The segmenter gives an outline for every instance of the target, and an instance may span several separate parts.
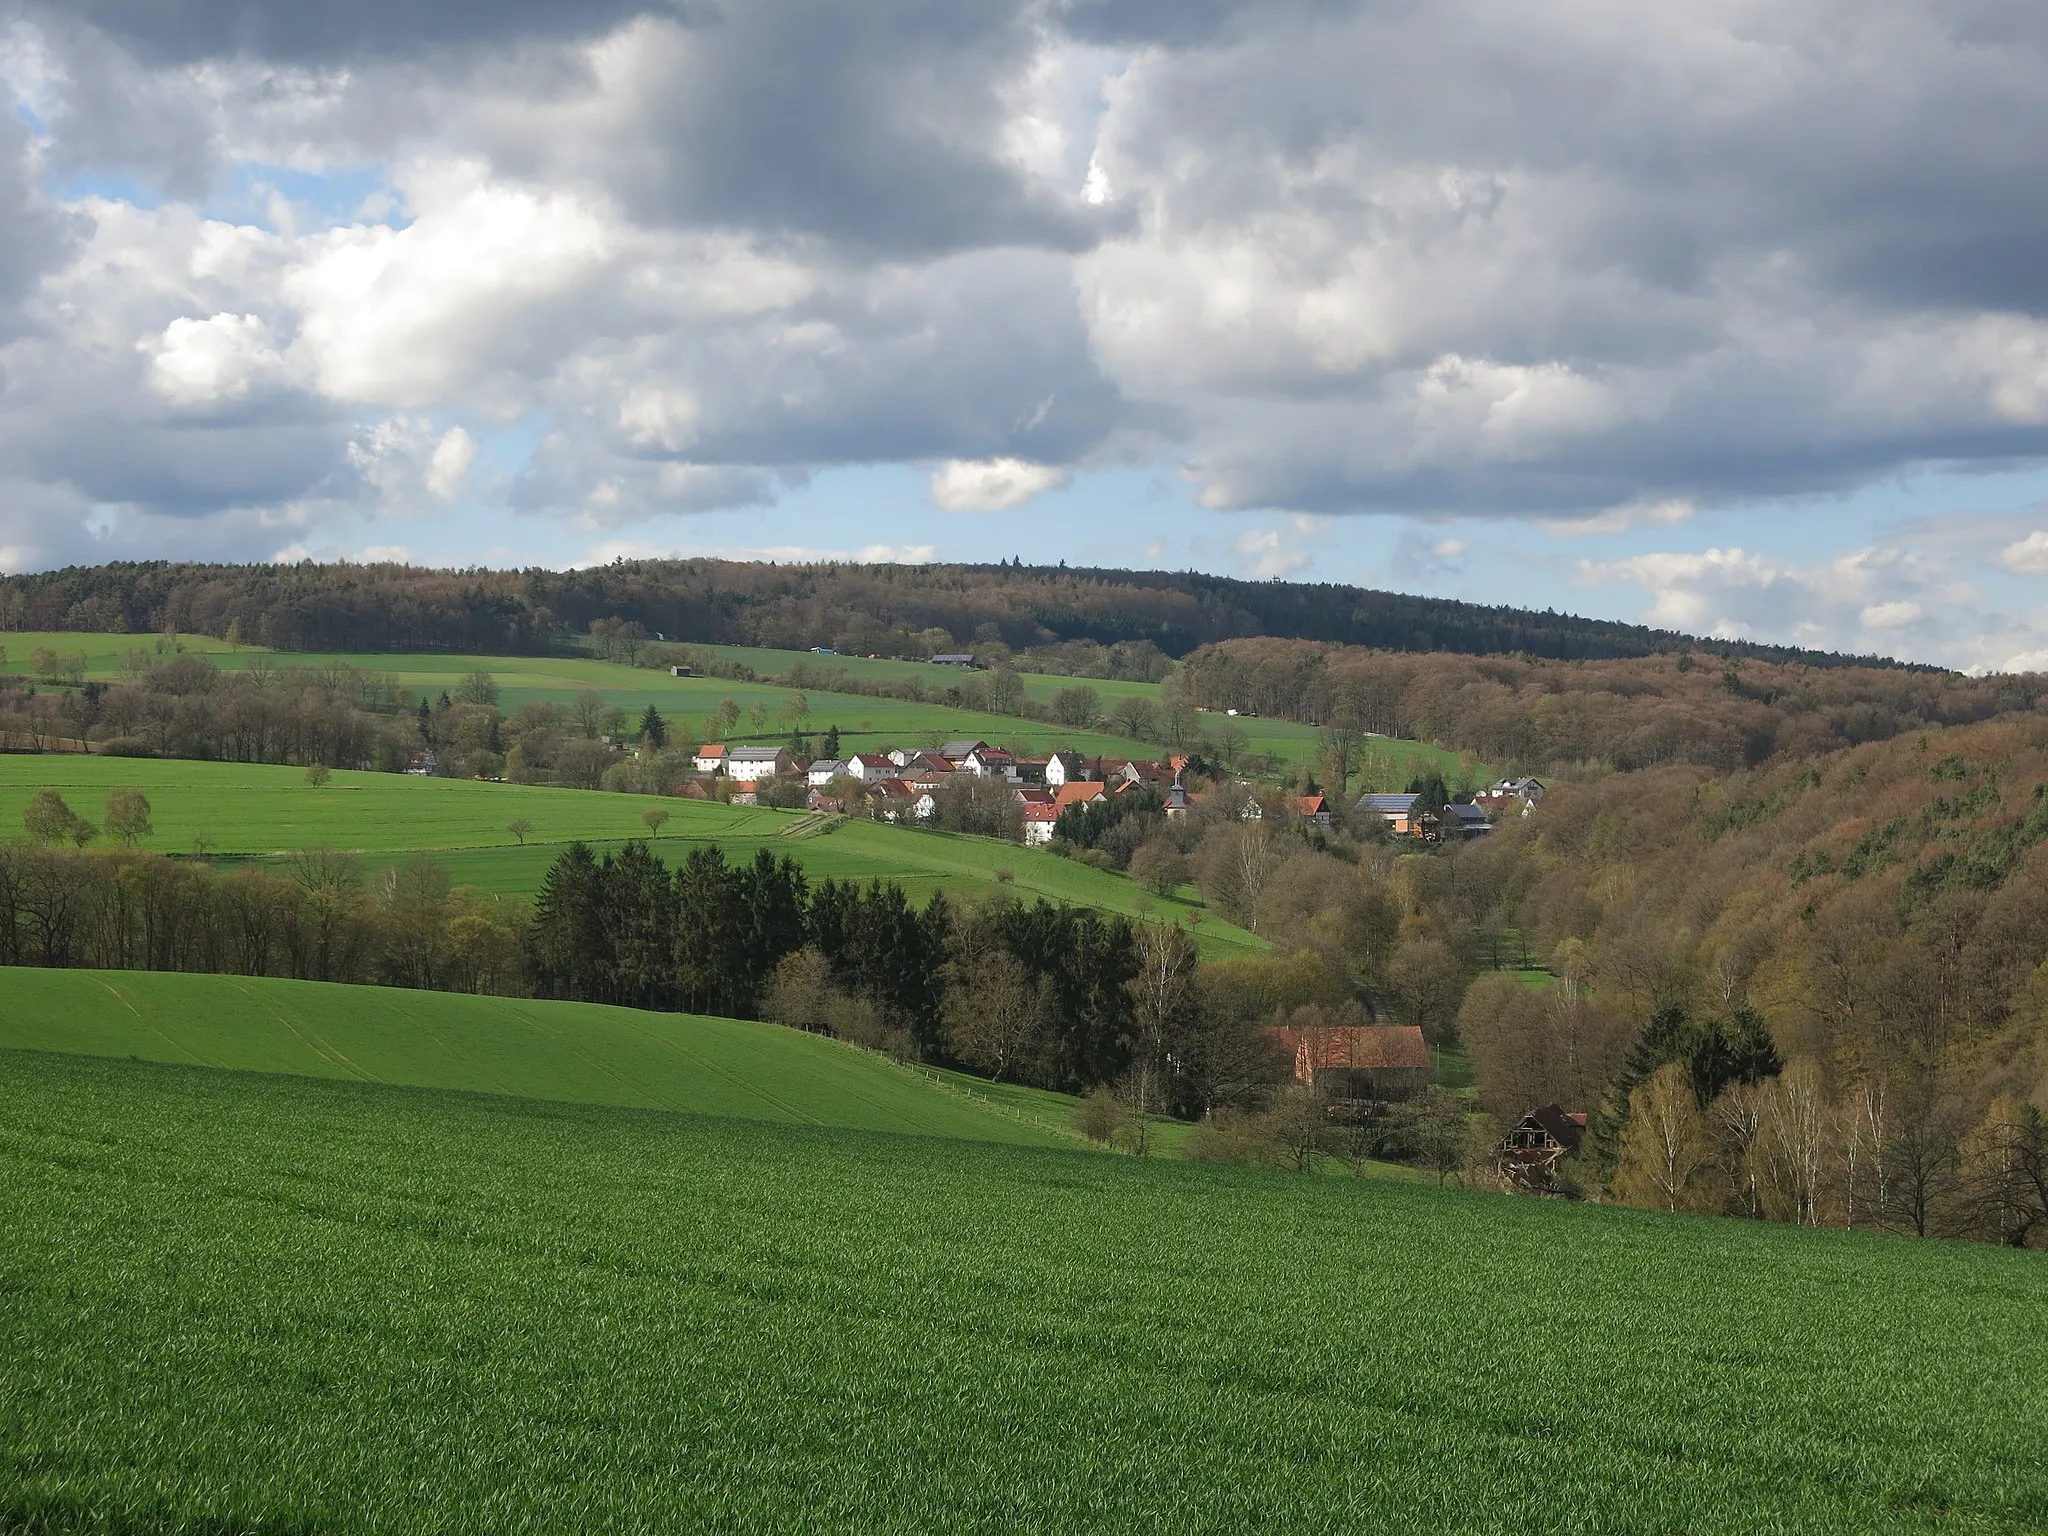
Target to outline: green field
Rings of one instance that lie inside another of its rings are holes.
[[[172,853],[190,852],[203,832],[215,856],[271,856],[322,844],[363,853],[372,863],[422,850],[441,856],[454,880],[509,894],[531,894],[564,844],[581,839],[601,848],[647,833],[640,817],[653,806],[671,813],[655,848],[673,866],[696,844],[717,843],[732,860],[749,860],[759,848],[795,858],[813,878],[897,880],[920,902],[939,889],[953,896],[983,896],[998,891],[1137,916],[1196,920],[1196,940],[1206,955],[1219,956],[1265,948],[1263,941],[1183,900],[1161,900],[1122,876],[1011,843],[861,822],[845,822],[827,836],[785,836],[804,821],[803,813],[613,793],[337,770],[318,790],[307,785],[300,770],[275,766],[45,754],[0,756],[0,829],[15,830],[28,799],[41,787],[57,788],[77,813],[97,820],[113,788],[139,787],[150,799],[155,834],[144,846]],[[506,828],[517,818],[534,824],[523,845]]]
[[[636,718],[651,703],[687,734],[701,736],[712,712],[728,697],[746,711],[759,702],[769,713],[758,733],[747,719],[729,736],[732,741],[785,740],[798,721],[785,711],[789,689],[710,678],[671,679],[665,673],[582,657],[500,657],[415,653],[280,653],[192,636],[180,638],[188,652],[209,654],[223,668],[244,668],[260,657],[267,665],[317,667],[336,663],[395,675],[403,686],[430,697],[453,690],[470,671],[488,670],[501,687],[501,704],[508,712],[533,699],[566,701],[587,685]],[[928,746],[955,739],[984,739],[1041,754],[1059,746],[1094,755],[1155,757],[1166,749],[1112,734],[910,701],[811,691],[802,727],[813,734],[837,724],[846,752],[889,745]],[[766,675],[784,675],[797,664],[846,669],[850,676],[888,682],[914,676],[937,688],[957,679],[956,673],[924,663],[731,646],[698,648]],[[113,681],[122,655],[139,648],[155,659],[155,635],[0,634],[11,668],[24,668],[34,648],[87,656],[87,678]],[[1313,769],[1318,751],[1317,728],[1282,720],[1242,717],[1236,720],[1253,752]],[[1374,738],[1396,779],[1431,770],[1454,780],[1462,763],[1457,753],[1425,744]],[[1105,710],[1127,694],[1159,699],[1157,684],[1021,673],[1028,695],[1046,703],[1062,689],[1084,683],[1098,692]],[[1483,764],[1468,770],[1482,780],[1493,775]]]
[[[1050,1150],[9,1052],[0,1071],[0,1529],[42,1532],[1077,1531],[2035,1531],[2048,1523],[2048,1272],[2037,1255]]]
[[[235,976],[0,968],[0,1049],[31,1049],[276,1073],[972,1139],[1058,1144],[1077,1140],[1065,1123],[1072,1099],[918,1072],[839,1042],[769,1024],[576,1003],[521,1000]]]

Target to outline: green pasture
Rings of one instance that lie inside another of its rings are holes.
[[[402,686],[430,699],[454,690],[471,671],[489,671],[499,686],[501,706],[509,712],[534,699],[565,703],[588,686],[636,720],[651,703],[686,737],[706,739],[711,716],[729,698],[743,711],[740,725],[723,735],[735,742],[786,740],[797,728],[814,735],[838,726],[844,752],[895,745],[925,747],[956,739],[983,739],[1036,755],[1063,747],[1093,756],[1156,757],[1165,748],[1105,733],[926,703],[808,690],[801,717],[792,709],[793,689],[705,677],[675,679],[660,671],[581,657],[503,657],[430,653],[281,653],[194,636],[180,638],[187,651],[208,654],[223,668],[342,665],[394,675]],[[783,675],[800,663],[886,681],[914,675],[937,687],[954,679],[952,671],[928,664],[744,647],[712,646],[701,648],[767,675]],[[31,650],[43,645],[62,654],[86,654],[88,679],[112,680],[124,653],[139,649],[155,658],[155,635],[61,634],[0,634],[11,668],[25,668]],[[1319,749],[1318,729],[1285,720],[1236,717],[1251,752],[1315,770]],[[1396,788],[1418,773],[1436,771],[1454,783],[1462,770],[1459,753],[1426,744],[1376,737],[1368,744],[1382,757],[1382,777]],[[1032,674],[1020,675],[1030,697],[1047,702],[1062,689],[1084,683],[1098,692],[1105,710],[1126,694],[1158,699],[1156,684]],[[1484,764],[1471,764],[1468,775],[1479,781],[1494,776]],[[749,713],[757,703],[767,712],[757,729]]]
[[[1027,1114],[831,1039],[762,1023],[602,1006],[233,976],[0,968],[0,1049],[28,1049],[751,1118],[783,1122],[1046,1144],[1077,1139],[1057,1114]]]
[[[58,789],[75,812],[98,821],[113,789],[133,786],[149,797],[155,835],[141,846],[169,853],[190,853],[203,834],[213,857],[273,857],[321,845],[358,852],[374,867],[423,850],[442,860],[455,881],[506,894],[532,894],[565,843],[582,839],[602,851],[648,833],[641,817],[652,808],[670,813],[654,848],[673,866],[695,845],[718,844],[733,861],[750,860],[759,849],[793,857],[814,878],[899,881],[919,903],[941,889],[951,897],[978,897],[1000,892],[1152,919],[1191,922],[1202,953],[1213,958],[1267,947],[1262,941],[1187,900],[1158,898],[1123,876],[997,840],[851,821],[822,836],[788,836],[804,819],[802,813],[680,799],[339,770],[318,790],[306,784],[301,770],[276,766],[45,754],[0,756],[0,836],[17,832],[28,800],[43,787]],[[507,828],[516,819],[533,823],[523,845]]]
[[[20,1052],[0,1066],[0,1529],[37,1532],[1122,1531],[2024,1532],[2048,1525],[2048,1269],[2037,1254],[995,1144]]]
[[[89,680],[112,681],[119,675],[121,659],[130,652],[141,651],[154,663],[178,652],[160,654],[156,648],[160,637],[154,634],[133,635],[90,632],[38,632],[0,631],[0,653],[5,653],[0,671],[28,676],[33,654],[40,649],[53,650],[60,658],[83,655],[87,661],[84,674]],[[256,653],[261,649],[245,647],[238,654],[224,641],[196,635],[179,635],[176,644],[183,653],[211,655],[219,664],[233,665],[233,656]]]

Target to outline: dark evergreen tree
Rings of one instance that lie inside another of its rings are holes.
[[[840,739],[838,727],[834,724],[829,727],[825,735],[820,755],[829,760],[837,760],[840,752]]]
[[[528,954],[537,992],[543,996],[581,1000],[592,996],[605,960],[601,910],[601,879],[599,867],[589,848],[579,841],[571,844],[552,864],[544,876],[536,901]]]
[[[659,750],[666,746],[666,725],[655,705],[651,701],[644,712],[639,725],[638,735],[649,742],[654,749]]]

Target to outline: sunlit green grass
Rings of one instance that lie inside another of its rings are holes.
[[[1029,1115],[839,1042],[769,1024],[574,1003],[520,1000],[250,977],[0,968],[0,1049],[32,1049],[256,1071],[967,1138],[1056,1144],[1074,1139],[1055,1106],[1073,1104],[1057,1094],[1044,1114]]]
[[[29,1054],[2,1054],[0,1071],[0,1529],[44,1531],[1185,1531],[2034,1531],[2048,1523],[2048,1270],[2038,1255],[1056,1151]]]
[[[717,844],[731,861],[751,860],[760,849],[794,858],[813,879],[897,880],[920,903],[941,889],[951,897],[1045,899],[1153,920],[1191,921],[1204,954],[1215,956],[1266,948],[1264,942],[1184,899],[1160,899],[1122,876],[1011,843],[852,820],[825,836],[785,837],[802,813],[680,799],[338,770],[317,790],[295,769],[275,766],[45,754],[0,756],[0,836],[18,833],[26,803],[42,787],[56,788],[79,815],[98,820],[114,788],[141,788],[151,803],[154,834],[143,847],[187,855],[203,837],[212,856],[276,858],[298,849],[323,845],[362,853],[374,869],[423,850],[442,860],[455,881],[506,894],[531,894],[568,841],[584,840],[603,850],[649,834],[642,817],[651,808],[670,813],[653,846],[673,866],[695,845]],[[518,820],[532,822],[523,842],[508,828]]]
[[[808,690],[808,712],[800,717],[790,709],[793,689],[705,677],[674,679],[662,672],[583,657],[502,657],[432,653],[283,653],[188,635],[180,639],[187,652],[207,655],[224,668],[345,665],[395,675],[402,685],[430,699],[454,691],[471,671],[490,671],[508,711],[534,700],[570,701],[585,686],[637,719],[651,703],[684,734],[703,738],[720,703],[729,698],[743,711],[739,725],[719,734],[735,741],[781,741],[799,728],[814,735],[837,725],[845,752],[891,745],[925,747],[956,739],[983,739],[1040,754],[1061,747],[1094,756],[1154,757],[1165,747],[1105,732],[903,700]],[[843,667],[851,677],[887,682],[914,677],[937,689],[961,675],[927,663],[732,646],[700,648],[769,676],[782,676],[801,663],[822,670]],[[113,680],[123,655],[139,649],[156,661],[156,636],[57,633],[0,635],[11,669],[23,670],[36,647],[88,656],[87,678]],[[1314,770],[1320,748],[1316,727],[1248,715],[1231,722],[1245,734],[1248,751]],[[1492,774],[1483,764],[1463,765],[1459,754],[1426,744],[1375,737],[1390,783],[1426,771],[1484,779]],[[1161,698],[1157,684],[1020,673],[1028,695],[1046,703],[1062,690],[1082,684],[1095,690],[1105,713],[1122,697]],[[758,728],[749,713],[758,702],[767,713]]]

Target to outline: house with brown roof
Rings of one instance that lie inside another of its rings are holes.
[[[1060,808],[1048,800],[1041,803],[1027,802],[1023,807],[1023,842],[1029,846],[1040,846],[1051,843]]]
[[[1273,1032],[1294,1060],[1295,1081],[1322,1089],[1330,1099],[1340,1102],[1389,1102],[1406,1099],[1429,1085],[1433,1075],[1432,1059],[1421,1029],[1414,1026],[1277,1026]]]
[[[725,769],[728,753],[726,745],[718,743],[706,743],[696,749],[693,759],[693,765],[698,772],[711,774],[722,773]]]
[[[1326,797],[1319,793],[1299,797],[1292,802],[1292,808],[1308,822],[1321,830],[1329,830],[1332,824],[1330,808]]]
[[[1084,805],[1107,796],[1109,788],[1101,782],[1065,783],[1052,792],[1056,812],[1063,811],[1071,805]]]

